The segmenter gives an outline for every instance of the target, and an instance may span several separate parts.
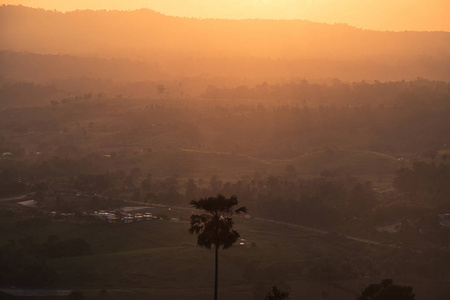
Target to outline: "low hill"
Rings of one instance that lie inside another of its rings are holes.
[[[181,149],[138,154],[120,159],[115,162],[116,167],[126,169],[137,167],[147,170],[157,177],[179,176],[183,178],[209,178],[215,174],[221,179],[236,180],[245,176],[253,176],[255,172],[284,175],[287,166],[292,165],[300,176],[336,175],[345,174],[359,176],[389,176],[402,166],[402,162],[396,158],[386,154],[367,151],[349,150],[327,150],[309,153],[293,159],[279,160],[263,160],[246,155],[238,154]]]
[[[270,168],[270,164],[264,161],[249,156],[232,153],[227,153],[200,151],[184,149],[172,150],[140,154],[125,158],[123,161],[117,162],[117,166],[127,168],[134,166],[147,170],[153,175],[157,177],[180,176],[186,178],[192,177],[195,178],[208,178],[214,175],[218,176],[222,179],[237,179],[243,176],[251,176],[257,171],[262,172],[266,171]]]
[[[300,20],[237,20],[197,19],[166,16],[151,10],[121,11],[76,11],[64,13],[17,6],[1,6],[0,13],[2,30],[0,34],[1,50],[24,51],[47,54],[63,54],[107,58],[123,58],[156,62],[169,74],[181,76],[191,75],[232,76],[258,78],[271,78],[286,77],[331,78],[336,77],[347,80],[398,80],[422,77],[433,79],[449,80],[450,32],[385,32],[364,30],[341,24],[329,25]],[[134,66],[137,72],[143,72],[139,66]]]
[[[169,51],[173,53],[188,53],[197,56],[237,56],[307,58],[319,58],[332,57],[347,58],[351,56],[362,57],[372,57],[377,55],[414,56],[426,54],[434,56],[438,54],[449,55],[450,33],[442,32],[385,32],[364,30],[341,24],[331,25],[299,20],[241,20],[197,19],[166,16],[151,10],[145,9],[133,11],[99,11],[83,10],[64,13],[18,6],[2,6],[0,11],[3,27],[1,34],[2,48],[33,51],[44,53],[97,53],[103,55],[123,53],[130,49],[140,54],[147,49],[149,55],[160,52]]]
[[[403,164],[396,158],[386,154],[368,151],[348,150],[338,149],[340,150],[326,150],[309,153],[289,161],[297,170],[299,173],[311,175],[318,175],[323,172],[341,173],[355,175],[383,175],[392,174]]]
[[[168,76],[162,72],[157,64],[127,59],[110,59],[91,57],[87,57],[68,55],[42,54],[25,52],[25,53],[9,51],[0,51],[0,77],[21,81],[28,81],[45,83],[58,81],[58,85],[64,87],[64,80],[71,79],[81,80],[80,78],[95,80],[91,85],[93,90],[98,90],[105,89],[110,86],[112,80],[121,82],[125,81],[132,82],[147,80],[163,79]]]

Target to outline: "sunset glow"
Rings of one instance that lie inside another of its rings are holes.
[[[0,0],[0,299],[34,298],[142,300],[149,299],[182,300],[347,299],[408,300],[420,299],[435,300],[449,299],[450,259],[450,0]]]
[[[401,31],[405,30],[428,31],[450,31],[450,19],[447,15],[450,11],[450,1],[444,0],[432,0],[428,1],[410,0],[389,1],[389,0],[370,1],[348,0],[277,0],[194,0],[190,1],[178,0],[146,0],[123,1],[115,0],[89,1],[85,0],[77,1],[59,0],[3,0],[0,4],[20,5],[66,12],[76,10],[90,9],[97,10],[105,9],[110,10],[133,10],[145,8],[154,10],[167,15],[176,16],[202,18],[247,19],[257,18],[266,19],[299,19],[325,23],[343,23],[365,29]]]

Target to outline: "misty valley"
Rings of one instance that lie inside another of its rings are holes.
[[[76,11],[67,13],[17,6],[0,6],[0,92],[0,299],[211,299],[241,299],[353,299],[444,300],[450,295],[450,32],[386,32],[368,31],[341,24],[329,25],[297,20],[223,20],[170,17],[151,11]],[[62,34],[73,29],[73,36]]]

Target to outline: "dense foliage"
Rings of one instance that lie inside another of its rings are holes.
[[[408,286],[402,286],[397,284],[393,284],[393,281],[390,279],[385,279],[379,284],[372,284],[365,288],[358,300],[414,300],[415,296],[412,292],[412,287]]]

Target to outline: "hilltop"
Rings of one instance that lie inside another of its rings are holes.
[[[124,58],[159,63],[164,70],[176,76],[211,74],[215,76],[266,77],[337,77],[351,80],[370,79],[387,80],[412,79],[419,76],[434,79],[449,80],[450,32],[385,32],[364,30],[341,24],[329,25],[300,20],[239,20],[197,19],[166,16],[147,9],[132,11],[76,11],[63,13],[19,6],[1,6],[0,11],[2,29],[0,36],[2,43],[0,50],[25,51],[46,54],[70,54],[75,56],[109,58]]]

